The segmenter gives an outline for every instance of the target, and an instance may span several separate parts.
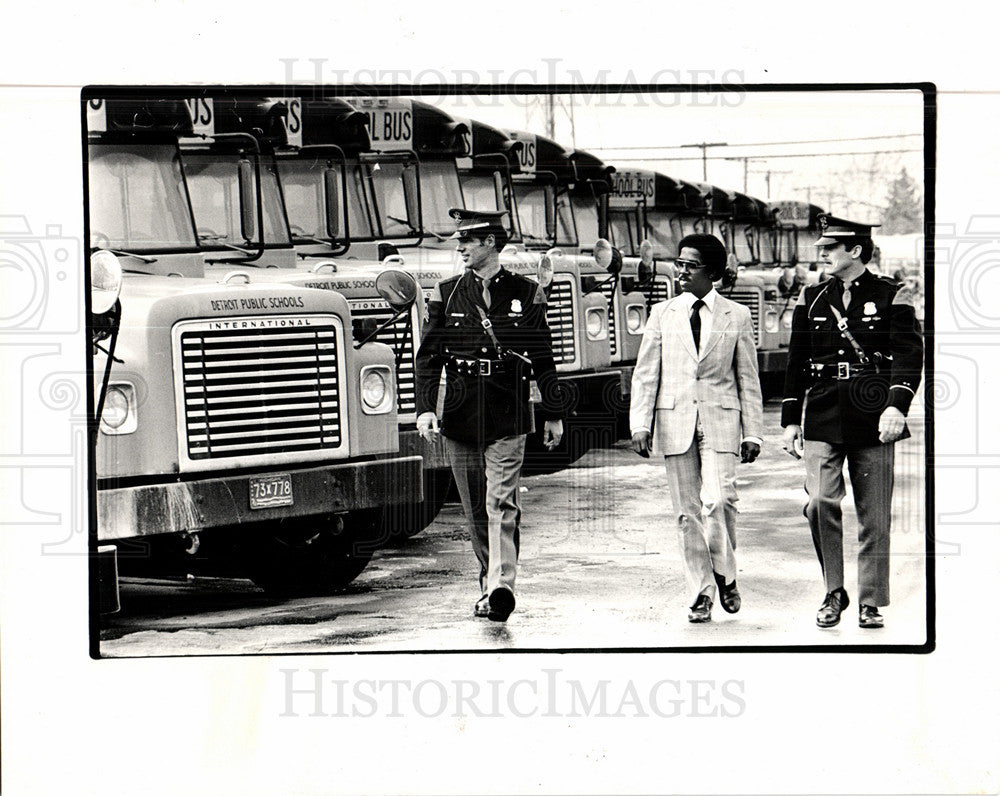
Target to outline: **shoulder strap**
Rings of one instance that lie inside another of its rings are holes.
[[[858,357],[861,364],[869,364],[870,360],[864,350],[857,341],[848,329],[846,320],[841,313],[832,302],[829,302],[830,309],[837,321],[837,326],[851,345]]]
[[[503,350],[493,331],[492,324],[483,307],[476,303],[475,305],[481,318],[481,324],[489,337],[496,351],[498,360],[503,358]]]

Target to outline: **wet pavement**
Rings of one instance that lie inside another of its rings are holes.
[[[849,491],[844,503],[846,587],[853,600],[838,628],[819,630],[813,621],[824,591],[808,528],[801,512],[804,501],[802,464],[781,450],[777,402],[768,402],[764,416],[768,434],[761,457],[753,465],[738,465],[739,521],[737,557],[743,608],[731,616],[715,605],[711,623],[693,626],[685,617],[693,596],[687,593],[662,465],[638,459],[625,442],[610,450],[592,451],[567,471],[523,479],[521,551],[516,610],[505,624],[474,618],[477,568],[458,505],[447,505],[432,526],[414,538],[378,552],[367,568],[342,594],[324,598],[274,599],[246,580],[217,578],[122,580],[122,613],[101,618],[101,655],[112,656],[396,651],[567,650],[840,645],[917,645],[926,642],[924,527],[924,453],[922,432],[898,446],[893,514],[891,605],[882,610],[887,625],[882,630],[864,630],[857,626],[856,599],[857,524]],[[916,410],[910,427],[920,426]]]

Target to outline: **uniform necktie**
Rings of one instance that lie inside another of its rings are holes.
[[[490,308],[491,302],[491,297],[489,287],[490,279],[481,279],[477,278],[481,283],[482,295],[484,303],[487,309]]]
[[[701,327],[700,308],[706,304],[702,299],[696,299],[692,306],[692,312],[690,318],[690,323],[696,351],[700,351],[700,341]]]
[[[842,303],[846,311],[848,307],[851,299],[850,283],[842,283],[843,287],[842,298]]]

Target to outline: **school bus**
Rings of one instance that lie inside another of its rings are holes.
[[[383,512],[387,536],[411,536],[426,527],[441,509],[450,483],[450,471],[440,440],[430,444],[419,437],[415,427],[415,357],[423,316],[423,294],[403,312],[379,295],[375,286],[377,275],[387,267],[409,269],[395,247],[379,240],[380,220],[373,207],[373,184],[358,156],[370,149],[367,117],[343,100],[296,97],[265,98],[243,93],[215,102],[215,128],[231,132],[256,132],[266,176],[273,184],[275,199],[271,204],[278,240],[270,245],[282,259],[271,262],[258,279],[318,289],[333,290],[345,296],[351,308],[354,337],[360,340],[372,339],[390,346],[394,353],[400,452],[421,457],[423,465],[423,501],[388,504]],[[199,172],[190,178],[196,225],[218,212],[218,186]],[[181,151],[186,163],[227,162],[230,173],[239,153],[215,147],[206,155],[204,145],[186,144]],[[433,273],[417,273],[424,288],[433,283]],[[222,254],[220,260],[240,255]]]
[[[213,97],[191,98],[87,97],[87,220],[92,254],[105,264],[113,256],[123,272],[117,312],[96,314],[91,325],[104,331],[94,350],[93,373],[101,374],[96,428],[97,525],[93,543],[126,574],[182,567],[182,571],[237,571],[276,593],[318,593],[339,589],[363,571],[382,533],[383,505],[421,500],[421,457],[399,455],[394,352],[380,342],[357,346],[349,304],[340,293],[258,279],[259,274],[287,267],[286,249],[271,242],[282,237],[283,218],[274,208],[281,201],[255,135],[206,129],[215,112]],[[195,224],[188,169],[216,182],[213,212]],[[380,288],[407,291],[405,273],[387,271]],[[183,140],[204,148],[202,160],[181,155]],[[111,567],[109,580],[101,586],[113,591],[117,573]]]

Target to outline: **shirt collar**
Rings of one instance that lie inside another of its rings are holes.
[[[701,299],[711,314],[714,312],[714,303],[719,294],[717,292],[714,287]],[[685,306],[690,310],[693,306],[696,297],[692,293],[684,292],[680,295],[685,302]]]
[[[492,279],[501,271],[501,267],[499,263],[495,263],[492,267],[489,267],[480,272],[472,271],[473,275],[485,282]]]

